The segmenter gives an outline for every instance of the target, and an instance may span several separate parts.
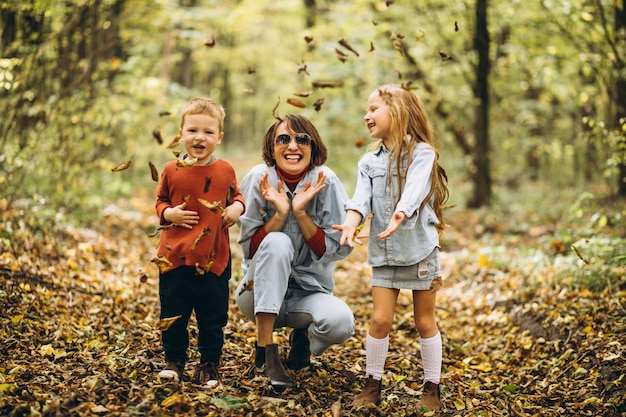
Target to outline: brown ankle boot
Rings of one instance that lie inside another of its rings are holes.
[[[290,377],[284,367],[280,358],[277,344],[269,344],[265,346],[265,364],[262,370],[263,374],[264,375],[269,378],[271,386],[275,389],[280,391],[295,386],[294,382]]]
[[[352,406],[355,408],[363,406],[370,404],[378,405],[381,389],[381,380],[376,380],[370,375],[367,380],[365,385],[362,391],[353,401]]]
[[[308,338],[308,333],[306,329],[294,329],[290,335],[289,338],[291,349],[288,357],[286,361],[286,364],[289,369],[296,370],[309,370],[311,367],[311,363],[310,356],[311,356],[309,339]]]
[[[422,396],[420,400],[417,404],[417,408],[419,412],[432,411],[437,411],[441,406],[441,402],[440,385],[429,381],[427,381],[424,386]]]

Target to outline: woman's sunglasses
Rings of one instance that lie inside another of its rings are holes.
[[[312,140],[308,134],[304,133],[299,133],[294,135],[296,144],[302,146],[308,146],[312,144]],[[291,142],[292,136],[288,134],[282,134],[275,137],[275,143],[281,145],[289,145]]]

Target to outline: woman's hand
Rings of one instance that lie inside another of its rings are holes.
[[[265,173],[259,184],[259,189],[263,199],[273,204],[277,212],[282,216],[287,217],[290,207],[290,201],[284,189],[284,187],[281,181],[279,181],[276,189],[269,184],[269,173]]]
[[[296,217],[306,211],[306,208],[309,203],[325,186],[325,181],[326,177],[323,171],[320,170],[317,181],[312,187],[310,181],[306,182],[303,187],[293,198],[292,203],[291,201],[293,212]]]

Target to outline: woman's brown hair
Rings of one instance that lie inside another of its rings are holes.
[[[285,124],[285,128],[292,133],[307,133],[312,140],[311,145],[312,149],[311,156],[311,167],[320,166],[326,162],[328,154],[328,150],[321,138],[318,131],[309,119],[304,116],[293,114],[288,114],[282,117],[278,117],[275,123],[269,128],[264,137],[262,148],[262,156],[265,162],[269,166],[276,166],[276,161],[274,158],[274,151],[276,131],[281,124]]]

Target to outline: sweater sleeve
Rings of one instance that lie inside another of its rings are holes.
[[[311,249],[318,257],[322,257],[326,251],[325,240],[325,235],[322,229],[318,227],[317,231],[311,238],[306,240],[306,242]]]

